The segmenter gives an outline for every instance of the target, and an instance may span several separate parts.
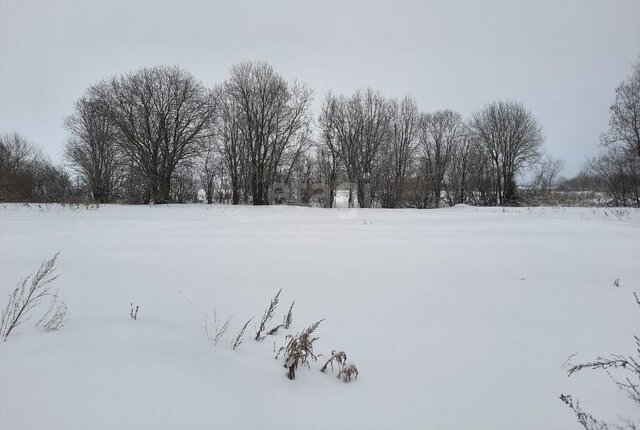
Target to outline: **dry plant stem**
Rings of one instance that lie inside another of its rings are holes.
[[[582,410],[578,401],[574,401],[571,395],[560,395],[560,400],[564,403],[571,409],[572,409],[578,421],[582,426],[586,430],[609,430],[610,427],[607,424],[596,419],[591,415]],[[630,427],[631,430],[635,430],[635,427]]]
[[[347,357],[345,351],[337,351],[333,350],[330,357],[321,369],[321,372],[325,372],[328,365],[332,365],[331,366],[332,373],[334,368],[333,364],[334,360],[338,365],[341,369],[346,363]]]
[[[586,369],[597,370],[604,370],[619,389],[625,393],[636,405],[640,405],[640,337],[634,336],[636,351],[636,356],[626,356],[618,354],[613,354],[607,357],[597,357],[595,361],[577,364],[568,364],[568,376]],[[605,430],[611,428],[636,430],[640,428],[640,424],[629,420],[622,426],[610,424],[597,420],[591,415],[581,409],[578,400],[574,401],[571,395],[562,394],[559,399],[566,404],[574,413],[579,423],[587,430]],[[640,306],[640,299],[636,293],[633,294],[637,305]],[[567,361],[569,363],[574,354]]]
[[[293,320],[293,316],[292,312],[295,301],[291,304],[291,305],[288,312],[283,318],[283,323],[278,325],[274,327],[266,333],[267,336],[271,335],[275,335],[281,328],[288,329],[289,329],[291,325]]]
[[[268,307],[265,311],[262,317],[258,328],[256,332],[255,340],[259,341],[260,340],[264,339],[263,333],[266,331],[266,327],[273,317],[275,313],[279,301],[279,297],[281,293],[282,289],[280,289],[271,301]]]
[[[43,297],[50,295],[49,284],[54,281],[58,276],[54,274],[56,269],[55,264],[59,253],[57,253],[49,260],[45,260],[35,274],[28,277],[19,282],[9,296],[9,301],[6,307],[2,312],[0,318],[0,334],[5,342],[15,328],[30,318],[29,314],[32,309],[39,305]]]
[[[137,320],[138,310],[139,312],[139,307],[137,304],[134,309],[133,305],[134,307],[133,303],[131,303],[131,307],[130,316],[132,319]]]
[[[244,334],[248,325],[253,319],[253,317],[247,321],[242,328],[236,337],[233,344],[232,349],[235,350],[243,343],[244,343],[245,337],[244,339]]]
[[[55,312],[51,317],[44,325],[45,331],[54,331],[59,329],[63,327],[68,321],[67,315],[68,313],[67,306],[63,301],[59,302]]]
[[[35,327],[39,327],[41,323],[43,323],[44,320],[48,318],[51,313],[59,306],[59,301],[60,303],[59,297],[57,291],[55,293],[51,294],[51,300],[49,308],[46,313],[42,316],[34,326]]]
[[[593,361],[569,366],[568,375],[570,376],[576,372],[586,369],[594,369],[605,370],[620,390],[626,393],[629,398],[640,405],[640,338],[636,335],[634,337],[636,349],[636,356],[625,356],[617,354],[613,354],[608,357],[598,357]],[[609,372],[614,369],[620,369],[626,372],[627,376],[623,380],[617,379]],[[636,302],[640,307],[640,299],[634,291],[634,297]]]
[[[205,315],[205,330],[207,337],[207,339],[217,345],[220,340],[230,331],[231,326],[232,316],[230,316],[221,323],[218,317],[216,309],[213,309],[213,332],[210,331],[208,322],[209,320],[209,314]]]
[[[283,323],[280,325],[286,329],[289,329],[292,323],[293,319],[293,308],[295,304],[295,301],[293,301],[287,313],[283,319]]]
[[[265,334],[268,336],[273,335],[277,334],[277,333],[279,329],[285,327],[281,324],[274,327]]]

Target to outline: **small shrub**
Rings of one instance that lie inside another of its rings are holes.
[[[357,367],[353,364],[345,364],[339,371],[337,376],[341,379],[346,383],[351,382],[353,378],[353,380],[357,379],[358,375],[358,371]]]
[[[313,343],[320,338],[316,337],[311,337],[323,320],[320,320],[305,329],[300,333],[295,336],[287,335],[285,346],[281,347],[276,355],[276,360],[282,354],[285,359],[284,367],[288,368],[287,377],[291,380],[295,379],[297,369],[304,365],[310,368],[310,360],[316,361],[317,358],[313,350]]]

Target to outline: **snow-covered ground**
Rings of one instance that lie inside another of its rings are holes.
[[[572,412],[557,399],[560,393],[573,393],[594,415],[615,419],[617,414],[637,416],[637,410],[603,373],[586,372],[567,378],[563,364],[570,354],[580,352],[574,362],[613,352],[631,353],[640,315],[631,292],[640,290],[640,213],[635,210],[527,208],[510,209],[459,207],[437,210],[331,210],[289,207],[172,206],[152,207],[103,206],[96,210],[51,206],[0,205],[0,306],[20,277],[36,271],[41,261],[59,251],[57,288],[70,308],[70,321],[62,330],[47,333],[27,322],[0,345],[0,430],[47,429],[356,429],[578,429]],[[323,317],[315,352],[329,354],[332,349],[344,349],[361,372],[356,382],[347,384],[319,371],[321,362],[299,371],[296,381],[287,380],[281,361],[274,360],[274,347],[282,345],[287,331],[258,343],[250,338],[238,351],[231,351],[232,334],[215,346],[204,337],[204,315],[215,307],[220,315],[233,314],[233,335],[249,317],[259,318],[276,290],[283,288],[278,321],[295,299],[293,333]],[[131,301],[141,305],[138,321],[129,318]]]

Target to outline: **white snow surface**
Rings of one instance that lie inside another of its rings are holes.
[[[463,206],[439,210],[319,209],[292,207],[244,207],[193,205],[147,206],[102,206],[96,210],[46,205],[0,205],[0,307],[20,278],[34,272],[42,261],[60,250],[56,287],[70,309],[68,326],[48,334],[28,321],[0,345],[0,430],[166,429],[579,429],[573,414],[558,398],[560,393],[573,393],[585,409],[604,419],[638,415],[637,408],[601,373],[586,371],[568,378],[562,363],[576,351],[575,363],[610,353],[632,354],[640,316],[632,294],[640,289],[640,212],[632,210],[569,208],[478,208]],[[324,317],[317,332],[316,353],[344,350],[360,372],[357,381],[347,384],[320,372],[321,360],[299,371],[296,381],[287,380],[282,360],[274,360],[274,348],[283,345],[285,337]],[[231,350],[232,337],[249,317],[259,319],[272,296],[283,288],[276,323],[295,299],[293,327],[261,342],[253,341],[254,323],[250,324],[247,342],[237,351]],[[234,315],[232,332],[215,347],[204,335],[204,315],[215,307],[221,316]],[[131,301],[141,306],[137,322],[129,318]]]

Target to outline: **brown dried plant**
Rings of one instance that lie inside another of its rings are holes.
[[[318,357],[314,354],[313,347],[313,343],[320,338],[316,337],[311,337],[323,320],[320,320],[306,328],[300,333],[294,336],[290,335],[286,336],[286,342],[285,346],[281,347],[276,355],[276,360],[282,354],[285,359],[284,367],[288,369],[287,376],[290,380],[295,379],[297,369],[304,365],[310,368],[310,360],[316,361]]]
[[[342,379],[346,383],[351,382],[353,378],[353,380],[357,379],[358,375],[358,370],[355,365],[350,363],[351,364],[346,364],[342,367],[338,373],[338,378]]]
[[[345,351],[338,351],[332,350],[331,356],[324,365],[321,369],[321,372],[325,372],[330,364],[332,372],[334,367],[333,364],[335,361],[337,364],[339,369],[342,369],[346,363],[347,357]]]

